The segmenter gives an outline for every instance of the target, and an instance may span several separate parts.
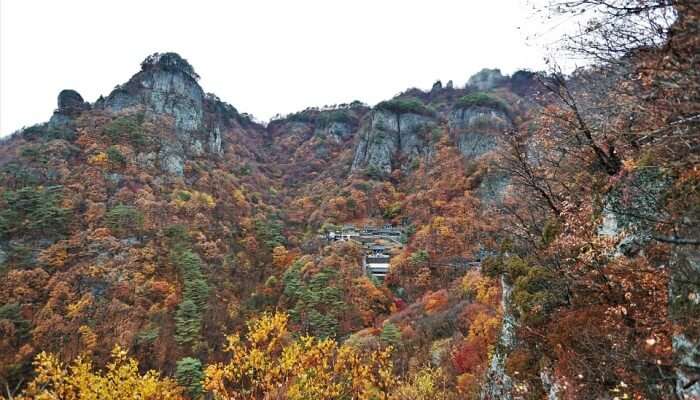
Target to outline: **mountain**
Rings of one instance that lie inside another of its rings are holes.
[[[72,89],[59,92],[57,109],[48,122],[20,130],[0,143],[0,376],[28,398],[69,385],[69,376],[82,376],[118,396],[118,389],[107,384],[126,377],[155,398],[215,396],[222,398],[385,398],[397,399],[636,398],[698,398],[699,254],[697,245],[700,196],[697,143],[697,59],[692,57],[698,39],[679,33],[660,48],[639,50],[610,64],[594,65],[570,74],[519,71],[506,77],[497,69],[483,69],[460,88],[436,82],[429,92],[411,88],[373,107],[359,102],[304,110],[261,124],[200,87],[195,69],[177,53],[157,53],[147,57],[134,77],[91,105]],[[102,377],[81,363],[88,358],[97,366],[124,365],[122,378]],[[126,364],[124,350],[145,370],[154,369],[166,378],[143,374]],[[389,274],[371,273],[373,264],[390,257]],[[78,359],[84,369],[68,370],[56,363]],[[695,14],[688,12],[676,24],[693,23]]]

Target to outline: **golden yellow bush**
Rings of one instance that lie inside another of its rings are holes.
[[[136,360],[127,357],[126,351],[122,350],[118,345],[112,351],[112,359],[103,372],[94,370],[91,362],[85,358],[79,357],[69,366],[64,365],[55,355],[43,352],[38,355],[34,362],[36,376],[16,399],[21,400],[37,399],[42,400],[56,399],[69,400],[97,399],[106,400],[134,399],[157,400],[183,399],[182,391],[173,380],[166,378],[161,378],[157,372],[151,370],[141,376]]]
[[[413,374],[410,379],[397,386],[390,396],[390,400],[446,400],[452,398],[450,390],[448,388],[446,376],[442,369],[426,367]]]
[[[178,208],[190,211],[208,209],[213,209],[216,205],[214,198],[211,194],[206,193],[193,190],[178,190],[173,193],[172,198],[172,203]]]
[[[264,315],[248,323],[248,332],[244,340],[237,334],[228,336],[226,350],[231,356],[229,361],[208,366],[205,372],[204,387],[219,399],[287,398],[292,400],[353,398],[358,399],[388,399],[388,393],[394,382],[389,348],[375,351],[361,351],[347,345],[340,345],[332,339],[318,339],[307,336],[292,340],[288,330],[288,316],[282,313]]]
[[[108,162],[108,158],[106,153],[104,152],[100,152],[88,158],[88,163],[91,165],[95,166],[102,167],[106,166]]]

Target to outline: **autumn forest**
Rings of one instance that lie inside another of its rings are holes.
[[[581,34],[561,38],[565,51],[592,60],[588,65],[566,73],[554,57],[545,71],[521,70],[506,76],[497,69],[483,69],[462,86],[436,81],[431,90],[409,89],[372,107],[360,101],[307,109],[262,123],[201,88],[194,66],[177,53],[156,53],[146,57],[135,76],[91,104],[70,88],[59,93],[57,108],[48,122],[21,129],[0,140],[0,397],[11,399],[371,399],[382,400],[533,399],[700,399],[700,4],[694,0],[580,0],[556,2],[550,13],[598,12]]]

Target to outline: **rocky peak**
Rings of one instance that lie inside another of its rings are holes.
[[[202,128],[203,120],[203,106],[204,92],[197,82],[198,76],[192,67],[185,59],[174,53],[156,53],[147,57],[141,64],[142,70],[131,78],[127,83],[119,86],[99,105],[113,112],[118,112],[128,108],[142,106],[149,111],[168,114],[174,117],[176,128],[181,131],[195,131]]]
[[[214,94],[206,94],[198,83],[199,76],[187,60],[175,53],[155,53],[147,57],[141,64],[141,70],[126,83],[115,88],[107,98],[99,100],[95,106],[115,113],[126,112],[130,109],[140,109],[152,114],[164,114],[172,117],[174,124],[174,137],[161,139],[161,149],[158,155],[161,165],[165,171],[178,175],[183,173],[184,161],[189,157],[197,157],[206,154],[220,155],[223,151],[223,135],[228,129],[232,129],[239,115],[235,108],[221,101]]]
[[[476,88],[483,91],[486,90],[490,90],[503,85],[507,83],[508,77],[502,75],[500,69],[491,69],[485,68],[480,71],[469,78],[468,85]]]
[[[189,62],[176,53],[170,52],[165,53],[155,53],[147,57],[141,64],[142,71],[159,70],[169,71],[175,73],[179,72],[184,73],[194,80],[199,80],[199,76]]]

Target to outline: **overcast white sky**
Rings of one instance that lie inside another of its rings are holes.
[[[115,85],[125,82],[140,69],[140,63],[149,53],[174,51],[190,61],[202,78],[200,82],[205,91],[214,93],[243,112],[251,113],[260,120],[314,106],[360,100],[373,105],[409,87],[429,88],[436,79],[462,86],[470,75],[485,67],[497,67],[507,74],[521,68],[542,69],[544,52],[540,47],[526,44],[526,34],[545,30],[524,0],[320,1],[299,0],[212,1],[140,0],[99,1],[91,0],[0,0],[0,137],[21,127],[48,120],[56,104],[56,96],[61,89],[71,88],[80,92],[87,101],[93,102],[101,95],[107,95]]]

